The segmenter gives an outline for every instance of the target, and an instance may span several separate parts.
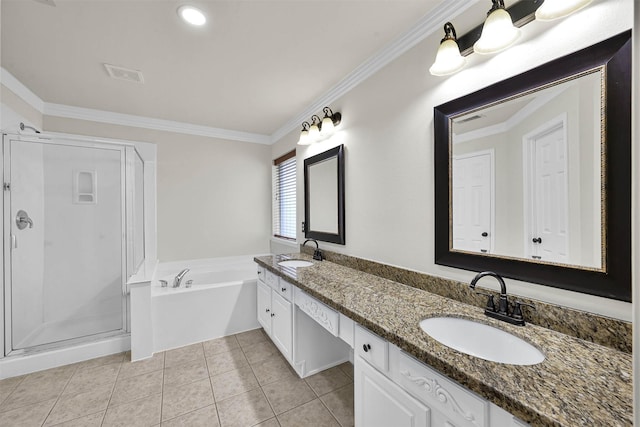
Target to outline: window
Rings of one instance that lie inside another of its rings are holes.
[[[272,181],[273,185],[273,236],[292,240],[296,240],[296,163],[295,150],[294,150],[274,160],[272,171],[273,177]]]

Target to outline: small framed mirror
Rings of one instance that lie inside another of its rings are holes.
[[[631,91],[630,32],[626,32],[592,46],[434,108],[435,154],[435,263],[474,271],[493,270],[505,276],[540,284],[627,301],[631,298],[630,254],[631,240]]]
[[[340,145],[317,155],[304,159],[305,217],[304,229],[306,238],[311,238],[322,241],[345,245],[345,203],[344,180],[344,146]]]

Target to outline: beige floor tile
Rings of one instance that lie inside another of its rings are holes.
[[[119,379],[116,383],[109,405],[110,407],[126,403],[162,392],[163,384],[163,371],[160,370],[125,379]]]
[[[268,420],[254,426],[255,427],[280,427],[280,425],[276,418],[275,417]]]
[[[210,375],[203,355],[200,359],[193,360],[177,365],[166,367],[164,371],[164,385],[180,385],[189,383],[206,378]]]
[[[101,385],[114,384],[118,375],[121,365],[120,363],[115,363],[113,364],[79,369],[75,372],[63,391],[63,395],[76,394],[93,389]]]
[[[123,352],[92,359],[81,362],[75,364],[79,370],[80,369],[90,368],[117,363],[122,363],[125,359],[125,353]]]
[[[354,427],[354,387],[352,383],[346,386],[321,396],[320,398],[327,408],[343,427]]]
[[[251,366],[260,385],[263,386],[272,382],[287,379],[297,379],[299,378],[293,369],[285,359],[281,357],[272,357],[260,361],[254,362]]]
[[[315,399],[316,395],[303,379],[286,379],[285,380],[274,382],[267,385],[263,386],[263,390],[276,415],[280,414]]]
[[[0,380],[0,405],[18,386],[25,378],[25,376],[20,376],[18,377],[14,377]]]
[[[68,380],[73,374],[76,370],[76,365],[67,365],[58,367],[36,372],[27,375],[21,385],[55,381],[64,380]]]
[[[315,399],[315,400],[295,408],[277,417],[279,422],[282,427],[298,427],[302,426],[325,427],[341,427],[335,419],[328,410],[327,410],[319,399]]]
[[[234,335],[220,338],[203,342],[203,346],[205,355],[207,357],[220,353],[227,352],[234,350],[240,347],[237,339]]]
[[[243,346],[243,350],[248,361],[251,364],[276,356],[278,356],[281,354],[274,344],[270,341],[264,341],[244,347]]]
[[[218,414],[215,405],[211,405],[161,423],[163,427],[218,427],[220,426],[218,418]]]
[[[206,379],[183,385],[177,386],[165,386],[163,393],[162,420],[168,420],[204,407],[214,403],[211,385],[208,377]]]
[[[101,427],[103,419],[106,411],[102,411],[97,413],[92,414],[72,420],[58,424],[52,427]]]
[[[0,406],[0,412],[4,412],[39,402],[52,399],[56,399],[61,395],[69,379],[62,376],[52,376],[48,378],[41,378],[22,381],[2,403]]]
[[[119,378],[127,378],[162,369],[164,368],[164,352],[162,353],[154,354],[154,356],[148,359],[134,362],[127,361],[123,362],[119,374]]]
[[[111,384],[99,386],[92,390],[73,395],[64,396],[60,398],[47,418],[44,425],[48,426],[71,420],[105,410],[107,408],[113,387]]]
[[[307,382],[317,395],[320,396],[349,384],[352,380],[338,367],[334,367],[306,378]]]
[[[204,359],[204,354],[202,342],[194,344],[167,351],[165,353],[165,367],[169,367],[174,366],[195,360]]]
[[[16,409],[11,410],[6,412],[0,413],[0,426],[18,426],[22,427],[37,426],[41,426],[57,399],[51,399],[45,401],[33,404]]]
[[[261,389],[255,389],[248,392],[237,395],[219,402],[217,404],[221,427],[241,427],[252,426],[258,423],[265,421],[274,417],[274,414],[264,394]]]
[[[240,346],[243,348],[247,347],[251,345],[256,344],[260,342],[267,341],[268,338],[264,332],[262,328],[256,329],[241,333],[235,335]]]
[[[248,366],[248,362],[242,350],[239,348],[226,352],[219,353],[206,358],[209,375],[211,376]]]
[[[253,374],[253,372],[249,366],[217,375],[210,377],[216,402],[235,395],[240,394],[259,387],[257,380]]]
[[[102,426],[105,427],[111,426],[134,427],[154,426],[159,424],[161,415],[162,398],[162,394],[157,394],[148,397],[130,402],[129,403],[109,408],[106,412]]]
[[[338,365],[338,366],[342,372],[344,372],[347,376],[353,380],[354,376],[354,367],[352,363],[350,362],[345,362],[340,365]]]

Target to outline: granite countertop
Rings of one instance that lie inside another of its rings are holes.
[[[532,425],[557,426],[629,426],[633,424],[632,355],[534,325],[514,326],[485,316],[481,307],[472,306],[370,274],[326,261],[315,261],[313,266],[297,269],[278,266],[278,262],[287,259],[302,259],[313,261],[307,254],[292,254],[255,257],[256,262],[404,350],[411,355]],[[464,354],[441,344],[423,332],[419,326],[420,319],[436,316],[447,316],[468,318],[500,328],[524,339],[542,350],[546,357],[544,362],[530,366],[507,365],[488,361]]]

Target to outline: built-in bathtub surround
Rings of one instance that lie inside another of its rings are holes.
[[[536,306],[536,310],[527,310],[525,314],[526,321],[549,329],[628,353],[632,352],[632,323],[623,321],[540,301],[518,296],[517,299]],[[334,252],[323,250],[323,253],[328,261],[420,289],[473,306],[482,307],[486,304],[486,296],[477,295],[468,289],[470,284],[442,278],[423,273]],[[311,248],[301,246],[301,251],[308,254],[313,252]],[[516,296],[509,293],[511,301]],[[496,302],[499,294],[494,292]]]
[[[254,259],[260,265],[397,346],[404,351],[528,423],[535,426],[631,425],[633,416],[632,359],[630,354],[584,340],[530,323],[524,326],[516,326],[483,316],[483,305],[470,305],[423,290],[329,261],[314,261],[307,253],[258,257]],[[454,350],[429,337],[419,326],[420,320],[437,316],[462,317],[500,328],[538,347],[545,355],[545,360],[540,364],[525,366],[501,364],[480,359]],[[313,266],[302,268],[281,267],[277,263],[289,257],[313,261]]]

